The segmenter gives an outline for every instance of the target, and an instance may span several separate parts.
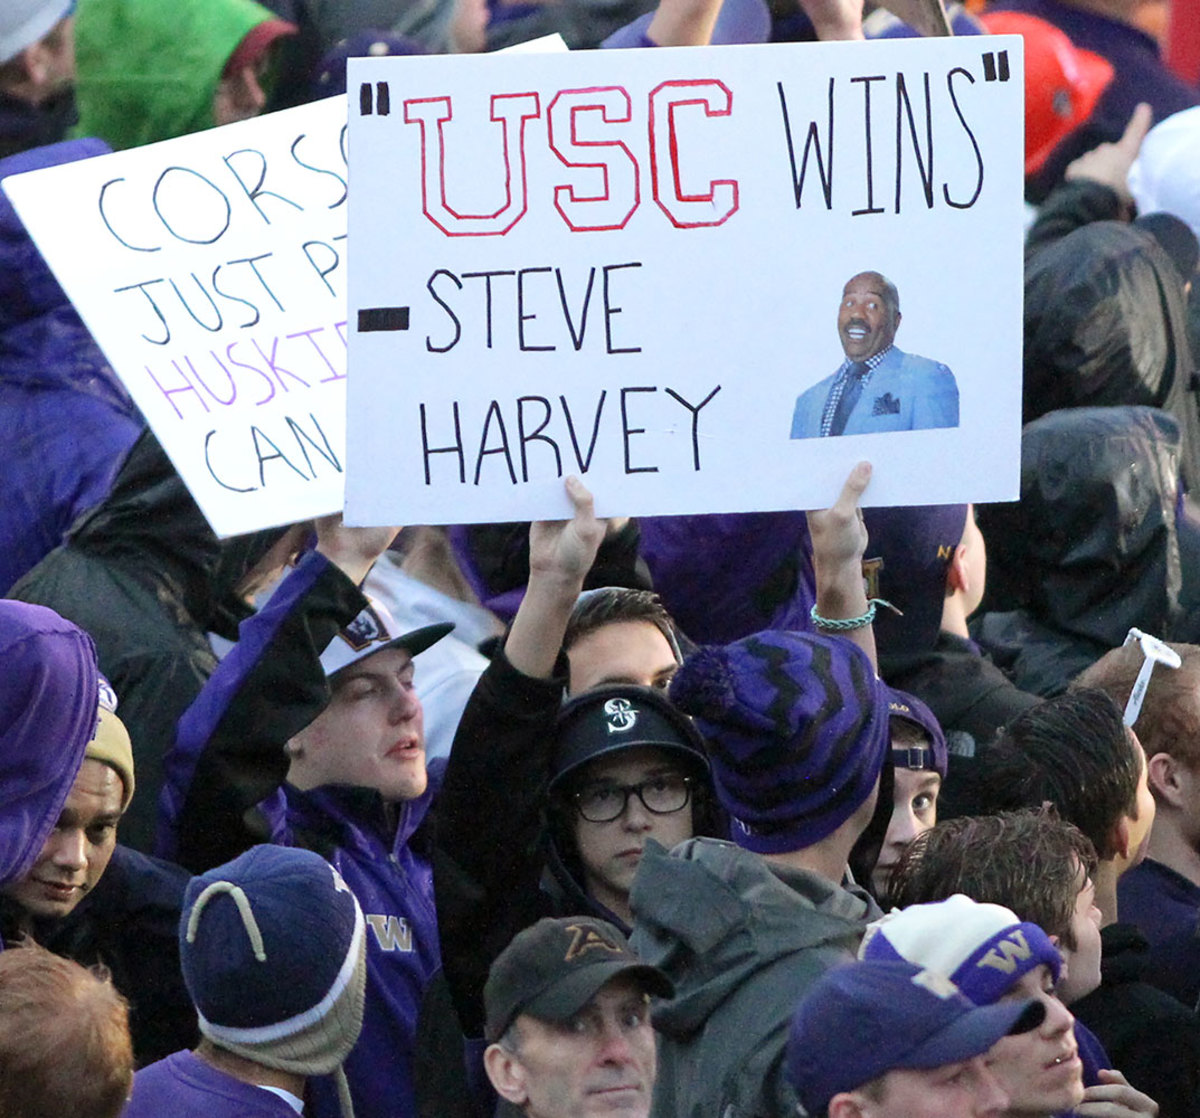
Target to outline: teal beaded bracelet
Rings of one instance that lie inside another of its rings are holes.
[[[868,606],[866,612],[856,617],[843,619],[834,619],[826,618],[819,614],[815,603],[810,610],[810,618],[816,627],[832,632],[845,632],[857,630],[872,624],[875,617],[878,605],[882,605],[902,616],[901,612],[889,602],[883,599],[873,598],[868,600]]]

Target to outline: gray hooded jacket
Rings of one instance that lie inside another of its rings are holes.
[[[764,858],[724,841],[701,838],[682,844],[669,854],[652,842],[647,843],[631,895],[635,924],[631,942],[642,959],[666,971],[676,986],[676,998],[656,1010],[653,1022],[659,1034],[658,1073],[651,1118],[792,1118],[798,1102],[784,1075],[783,1060],[790,1019],[796,1003],[823,972],[854,959],[866,923],[882,914],[863,890],[842,888],[812,872],[774,868]]]

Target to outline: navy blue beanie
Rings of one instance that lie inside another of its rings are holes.
[[[732,817],[731,836],[741,847],[761,853],[789,852],[811,846],[833,833],[869,798],[877,783],[889,744],[888,696],[864,651],[843,638],[801,632],[765,631],[725,646],[703,648],[685,660],[671,683],[670,698],[679,709],[693,716],[708,745],[717,797]]]

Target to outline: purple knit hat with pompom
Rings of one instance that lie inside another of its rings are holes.
[[[888,696],[865,653],[846,639],[802,632],[766,631],[720,647],[705,647],[686,659],[671,683],[670,700],[693,718],[709,745],[714,782],[719,800],[732,817],[731,836],[741,847],[764,854],[805,849],[831,834],[865,802],[877,783],[889,744]]]

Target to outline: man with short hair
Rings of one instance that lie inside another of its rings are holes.
[[[1097,860],[1091,843],[1074,824],[1062,821],[1051,810],[1010,812],[973,818],[962,818],[940,824],[914,841],[902,857],[893,877],[893,900],[899,907],[926,906],[961,893],[980,903],[1004,906],[1043,929],[1061,953],[1066,966],[1055,991],[1064,1004],[1073,1007],[1099,988],[1101,980],[1100,910],[1096,906],[1093,879]],[[1182,1109],[1171,1109],[1172,1115],[1194,1114],[1198,1046],[1195,1021],[1167,1005],[1131,997],[1122,1026],[1122,1041],[1142,1028],[1147,1039],[1162,1043],[1164,1027],[1171,1029],[1171,1059],[1147,1057],[1136,1065],[1139,1084],[1146,1090],[1168,1084],[1172,1101],[1182,1099]],[[1158,1105],[1116,1070],[1104,1046],[1081,1021],[1075,1021],[1075,1035],[1084,1064],[1085,1101],[1112,1103],[1112,1115],[1158,1113]]]
[[[1034,1030],[1044,1017],[1044,1007],[1032,1000],[1015,1000],[987,1006],[974,1006],[946,976],[902,961],[867,960],[848,964],[826,973],[801,1000],[792,1018],[787,1053],[787,1072],[808,1118],[1000,1118],[1010,1098],[989,1070],[984,1056],[1001,1037]]]
[[[568,691],[573,694],[604,684],[627,683],[650,687],[665,691],[683,657],[674,621],[654,592],[622,587],[605,587],[582,592],[569,617],[562,643],[569,665]]]
[[[578,1118],[582,1115],[648,1118],[656,1075],[655,1034],[650,1022],[651,997],[670,998],[674,991],[668,976],[639,960],[613,925],[586,917],[545,918],[518,934],[493,963],[484,992],[489,1045],[483,1056],[487,1075],[498,1095],[530,1118]]]
[[[33,945],[0,953],[0,1114],[10,1118],[119,1118],[128,1097],[134,1068],[127,1018],[128,1006],[100,968],[90,971],[72,961]]]
[[[1136,924],[1152,946],[1152,954],[1169,951],[1147,977],[1191,1005],[1200,993],[1200,969],[1179,959],[1172,965],[1169,945],[1182,946],[1192,939],[1200,910],[1200,780],[1200,646],[1174,643],[1167,645],[1182,658],[1178,670],[1161,665],[1152,671],[1134,726],[1147,756],[1148,782],[1158,810],[1143,863],[1123,876],[1117,893],[1124,918]],[[1103,689],[1121,708],[1127,703],[1145,659],[1139,644],[1135,641],[1112,650],[1078,676],[1077,685]]]
[[[959,422],[959,393],[953,373],[941,363],[901,351],[893,344],[901,319],[898,290],[892,282],[878,272],[870,271],[853,276],[844,286],[836,324],[845,357],[838,371],[804,391],[796,400],[790,435],[792,439],[956,427]]]
[[[1078,688],[1033,706],[1010,723],[980,759],[979,784],[982,812],[1039,808],[1046,803],[1052,804],[1064,820],[1077,826],[1094,846],[1099,862],[1093,874],[1103,927],[1118,920],[1117,891],[1119,878],[1143,859],[1155,816],[1155,804],[1148,787],[1146,757],[1137,736],[1123,724],[1121,712],[1106,693],[1092,688]]]

